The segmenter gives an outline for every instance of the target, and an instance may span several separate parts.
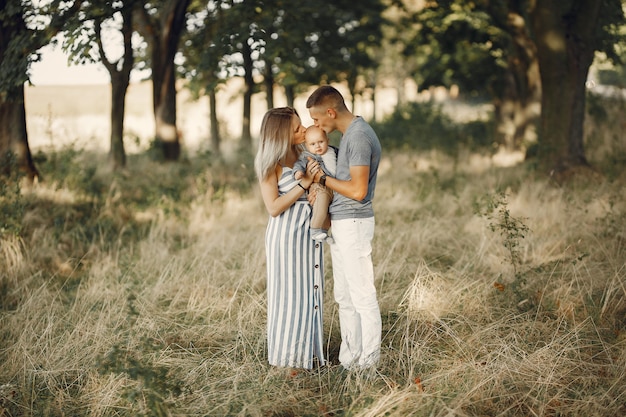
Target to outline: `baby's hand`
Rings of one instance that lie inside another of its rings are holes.
[[[296,171],[294,174],[294,178],[297,180],[301,179],[303,176],[303,172],[301,171]]]

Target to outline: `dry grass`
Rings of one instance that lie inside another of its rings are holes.
[[[0,416],[401,416],[613,416],[626,414],[626,180],[618,158],[624,155],[623,125],[603,131],[604,123],[587,123],[589,155],[608,173],[604,179],[557,185],[519,163],[519,155],[498,154],[494,157],[463,153],[456,161],[437,153],[388,153],[382,161],[376,198],[377,228],[374,243],[375,274],[383,320],[383,353],[376,375],[344,372],[337,364],[310,373],[268,367],[265,340],[265,267],[263,237],[267,218],[248,160],[215,161],[205,155],[191,156],[179,164],[159,165],[143,154],[130,154],[128,171],[115,174],[106,171],[105,157],[73,137],[91,141],[91,134],[74,131],[64,118],[48,119],[55,111],[40,102],[41,114],[28,117],[37,124],[48,159],[39,165],[46,181],[17,196],[0,196],[3,207],[23,208],[23,215],[7,213],[21,226],[21,237],[0,233]],[[325,330],[329,358],[336,364],[339,339],[337,312],[332,296],[332,263],[326,258]],[[102,116],[83,115],[78,123],[101,132]],[[140,130],[147,127],[138,111],[145,101],[128,107]],[[610,110],[619,115],[623,107]]]
[[[539,416],[620,415],[626,413],[626,235],[626,212],[623,180],[607,180],[599,184],[558,187],[519,166],[504,168],[459,164],[455,172],[445,156],[388,155],[382,167],[376,199],[377,223],[374,252],[377,283],[384,323],[382,360],[376,376],[347,373],[335,365],[311,373],[269,368],[265,354],[265,272],[263,238],[266,216],[253,181],[250,191],[232,185],[242,173],[204,160],[193,161],[189,172],[177,165],[159,166],[141,157],[132,160],[126,177],[95,171],[89,180],[45,183],[27,192],[23,238],[1,238],[0,379],[0,416],[50,415],[101,416],[167,415],[176,416],[318,416],[443,416],[456,415]],[[505,190],[508,211],[531,230],[519,243],[520,259],[516,276],[500,234],[490,229],[500,219],[477,214],[476,204]],[[335,361],[339,340],[336,308],[332,299],[332,266],[328,258],[325,327],[330,359]],[[87,182],[100,184],[100,195],[79,186]],[[85,157],[82,164],[98,166],[98,157]]]

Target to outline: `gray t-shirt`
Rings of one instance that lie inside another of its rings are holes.
[[[350,180],[350,166],[369,166],[369,177],[367,194],[361,202],[346,197],[338,193],[334,193],[334,197],[329,209],[331,220],[374,217],[374,213],[372,204],[377,180],[377,172],[382,152],[380,142],[376,134],[369,124],[362,117],[357,117],[351,123],[341,139],[337,159],[337,167],[336,178],[340,180]]]

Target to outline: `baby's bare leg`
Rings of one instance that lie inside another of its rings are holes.
[[[316,198],[313,207],[313,212],[310,227],[316,229],[328,229],[327,221],[329,205],[332,199],[332,190],[318,184],[317,182],[311,185],[316,187]]]

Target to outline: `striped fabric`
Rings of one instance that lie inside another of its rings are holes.
[[[292,367],[310,369],[314,366],[314,358],[317,358],[320,366],[324,364],[322,319],[323,313],[323,245],[311,239],[309,228],[311,209],[304,194],[297,202],[279,216],[270,217],[265,236],[267,263],[267,280],[268,360],[271,365],[283,367]],[[278,186],[281,195],[297,186],[290,168],[284,167]]]

